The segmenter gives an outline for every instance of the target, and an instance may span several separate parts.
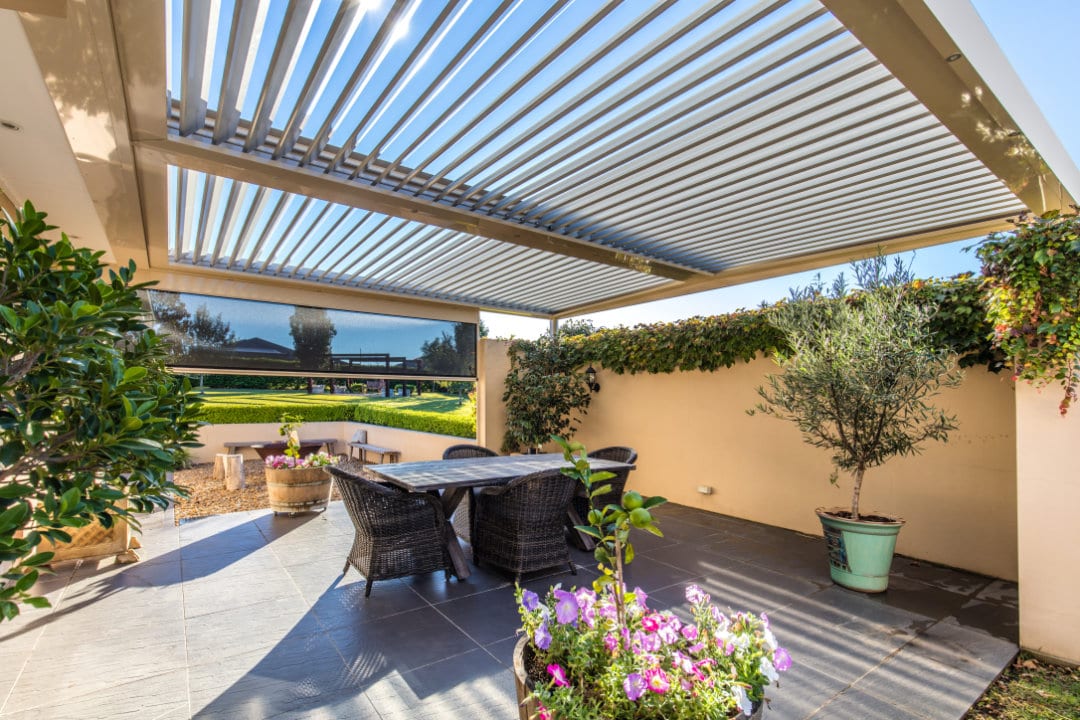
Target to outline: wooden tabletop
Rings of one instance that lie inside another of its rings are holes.
[[[400,463],[391,465],[367,466],[368,470],[384,478],[391,483],[410,491],[421,492],[459,487],[470,487],[501,484],[522,476],[541,471],[570,467],[561,453],[501,456]],[[634,469],[635,465],[590,457],[590,467],[594,470]]]

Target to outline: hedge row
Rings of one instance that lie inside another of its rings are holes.
[[[359,422],[424,432],[468,438],[476,438],[475,418],[433,412],[400,410],[373,404],[361,404],[355,406],[353,419]]]
[[[212,424],[265,423],[279,423],[283,412],[299,417],[302,422],[314,422],[355,421],[390,427],[469,438],[475,438],[475,418],[432,412],[404,410],[367,403],[342,403],[337,404],[301,405],[281,404],[256,406],[219,404],[205,405],[200,419]]]
[[[265,423],[279,423],[284,412],[298,417],[304,422],[320,422],[349,421],[353,419],[354,402],[335,404],[324,403],[307,405],[295,404],[271,404],[253,405],[204,403],[200,419],[212,424]]]
[[[712,371],[773,354],[779,349],[786,349],[786,338],[769,322],[770,308],[750,309],[722,315],[599,330],[591,334],[567,337],[566,341],[581,364],[594,363],[616,373],[667,373],[696,370]],[[982,280],[966,274],[947,280],[914,281],[912,289],[921,302],[935,309],[930,328],[942,344],[957,355],[961,366],[986,364],[994,370],[1000,365],[1001,353],[995,350],[989,340],[993,330],[987,320]],[[533,341],[517,340],[510,346],[510,353],[524,354]],[[855,294],[850,301],[858,302]]]

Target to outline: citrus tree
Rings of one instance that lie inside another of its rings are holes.
[[[0,540],[0,620],[17,616],[20,602],[47,607],[47,600],[30,594],[41,567],[53,557],[42,545],[43,541],[70,541],[67,529],[97,521],[108,527],[118,520],[138,525],[134,514],[162,507],[180,491],[167,474],[185,449],[196,445],[197,401],[188,380],[170,374],[165,367],[163,340],[148,325],[137,291],[146,286],[133,284],[134,264],[105,272],[100,253],[74,247],[65,234],[53,242],[42,236],[53,228],[45,223],[46,216],[27,202],[17,218],[0,222]]]

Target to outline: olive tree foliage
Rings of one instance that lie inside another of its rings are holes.
[[[109,272],[106,280],[100,253],[74,247],[65,234],[56,242],[41,237],[51,228],[28,201],[16,220],[0,221],[0,571],[0,620],[16,617],[21,602],[37,607],[48,606],[47,599],[30,594],[41,567],[53,557],[45,540],[69,541],[67,530],[97,521],[108,527],[119,520],[138,525],[133,513],[147,513],[181,492],[168,476],[182,450],[196,446],[198,402],[188,380],[167,372],[163,339],[149,327],[136,291],[146,285],[133,285],[134,263]]]
[[[808,444],[831,451],[834,467],[854,475],[851,516],[859,518],[859,499],[865,471],[894,457],[918,453],[926,440],[945,441],[957,421],[928,402],[941,388],[959,385],[961,377],[948,350],[936,343],[930,329],[930,311],[915,301],[909,285],[911,278],[900,263],[891,271],[881,257],[854,264],[859,291],[848,294],[842,276],[827,294],[819,282],[806,289],[793,291],[791,300],[773,307],[771,321],[786,337],[791,351],[774,356],[781,372],[770,375],[758,392],[763,400],[755,410],[796,424]]]
[[[524,448],[539,448],[553,436],[567,438],[571,437],[580,418],[589,406],[591,395],[583,373],[584,358],[577,346],[560,340],[560,336],[552,337],[549,333],[534,341],[516,340],[509,346],[510,370],[506,378],[503,400],[506,405],[506,430],[502,447],[504,452],[518,451]]]

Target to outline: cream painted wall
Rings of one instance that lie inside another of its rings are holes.
[[[367,429],[369,443],[401,451],[401,462],[440,459],[444,449],[454,444],[475,442],[469,439],[352,422],[307,422],[302,425],[300,432],[301,440],[308,438],[336,438],[339,442],[336,450],[340,453],[348,452],[346,443],[358,429]],[[212,462],[215,454],[225,451],[224,443],[230,441],[279,440],[278,423],[265,424],[236,424],[208,425],[200,428],[200,441],[204,446],[192,451],[192,461],[197,462]],[[257,459],[257,453],[249,449],[244,452],[246,458]]]
[[[1024,648],[1060,660],[1080,665],[1080,553],[1080,473],[1077,460],[1077,444],[1080,439],[1080,410],[1075,406],[1064,419],[1058,414],[1059,390],[1056,385],[1039,392],[1024,383],[1017,387],[1016,425],[1019,569],[1020,642]]]
[[[671,501],[817,535],[821,530],[813,508],[850,503],[851,483],[844,477],[836,488],[828,483],[831,468],[827,452],[806,445],[793,425],[770,417],[747,415],[745,411],[756,403],[755,389],[776,365],[766,359],[711,373],[695,372],[653,375],[619,375],[601,370],[598,379],[601,385],[576,437],[591,448],[620,444],[631,445],[639,451],[638,469],[631,475],[631,486],[645,493],[663,495]],[[861,507],[903,516],[908,523],[899,538],[898,553],[1012,580],[1016,579],[1016,446],[1014,434],[1014,395],[1011,381],[976,368],[969,371],[962,387],[942,395],[942,404],[958,415],[960,427],[947,444],[929,445],[922,455],[896,459],[867,473]],[[489,362],[484,371],[488,397],[501,397],[506,365]],[[483,443],[495,448],[501,443],[502,429],[489,416]],[[505,343],[486,341],[486,358],[505,357]],[[715,488],[712,496],[697,493],[699,484]]]

